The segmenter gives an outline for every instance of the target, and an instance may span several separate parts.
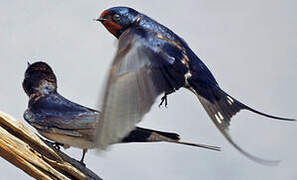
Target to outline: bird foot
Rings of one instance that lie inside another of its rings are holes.
[[[79,162],[82,166],[86,167],[86,164],[82,161],[84,160],[80,160]]]
[[[160,108],[165,101],[165,107],[167,108],[168,103],[167,99],[167,95],[169,94],[165,93],[163,97],[161,99],[161,103],[160,101],[159,108]]]
[[[45,139],[46,142],[52,145],[55,149],[60,150],[60,146],[64,146],[65,145],[57,142],[53,142],[46,140]]]
[[[61,145],[63,147],[65,145],[57,142],[54,142],[52,145],[58,150],[60,150]]]

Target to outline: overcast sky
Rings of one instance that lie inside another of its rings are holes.
[[[28,61],[33,62],[42,60],[48,63],[54,70],[58,79],[58,91],[67,98],[86,106],[96,109],[102,85],[116,48],[116,40],[102,25],[93,21],[103,10],[114,6],[125,5],[144,13],[170,28],[186,40],[191,48],[206,64],[213,73],[221,87],[236,98],[256,109],[276,115],[297,118],[296,104],[297,78],[297,1],[291,0],[276,1],[272,0],[248,0],[242,1],[220,0],[162,1],[158,0],[142,1],[131,1],[120,4],[108,1],[98,1],[24,0],[7,1],[1,0],[0,11],[0,83],[0,110],[5,112],[22,121],[22,115],[27,106],[28,99],[22,89],[21,84]],[[267,159],[282,160],[278,167],[263,166],[249,160],[234,149],[224,138],[216,128],[194,95],[184,89],[169,96],[169,107],[160,109],[156,103],[140,125],[157,129],[178,132],[185,141],[205,143],[221,146],[223,151],[217,152],[197,148],[164,143],[115,145],[100,156],[93,152],[87,153],[85,161],[88,167],[104,179],[180,179],[217,179],[292,180],[297,178],[297,123],[275,121],[247,112],[242,112],[233,119],[230,128],[235,141],[250,153]],[[4,160],[0,158],[1,170],[0,179],[30,179],[30,177]],[[64,151],[78,160],[81,156],[81,150],[73,148]]]

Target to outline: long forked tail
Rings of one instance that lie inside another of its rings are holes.
[[[279,117],[270,115],[256,110],[249,107],[245,105],[244,104],[245,108],[244,109],[248,110],[255,113],[269,118],[281,120],[288,121],[296,121],[296,119],[288,118]]]
[[[226,93],[217,86],[205,87],[201,88],[195,81],[190,82],[191,87],[188,89],[195,93],[199,100],[210,117],[220,131],[231,144],[239,151],[244,155],[250,159],[259,163],[266,165],[275,165],[280,161],[267,160],[257,157],[245,151],[233,141],[228,131],[231,119],[235,114],[241,110],[248,110],[257,114],[267,117],[279,120],[290,121],[297,121],[294,119],[286,118],[274,116],[255,110],[240,102]]]
[[[160,141],[166,142],[175,143],[179,144],[192,146],[204,148],[217,151],[220,151],[220,147],[203,144],[193,143],[184,142],[180,141],[179,135],[175,133],[158,131],[154,130],[137,127],[136,129],[130,132],[130,134],[123,139],[122,142],[128,143],[129,142],[162,142]]]

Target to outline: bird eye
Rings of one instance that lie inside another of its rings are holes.
[[[115,21],[119,21],[121,17],[119,14],[114,14],[113,17],[114,22]]]

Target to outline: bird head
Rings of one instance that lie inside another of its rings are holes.
[[[96,21],[100,21],[110,33],[111,33],[117,38],[128,28],[132,26],[137,20],[140,14],[135,10],[131,8],[127,7],[113,7],[102,12],[99,18],[95,19]]]
[[[56,92],[57,87],[57,83],[55,75],[53,71],[49,65],[43,62],[36,62],[32,64],[28,63],[28,67],[25,73],[25,77],[22,84],[24,90],[28,96],[38,92],[43,94],[44,93]]]

